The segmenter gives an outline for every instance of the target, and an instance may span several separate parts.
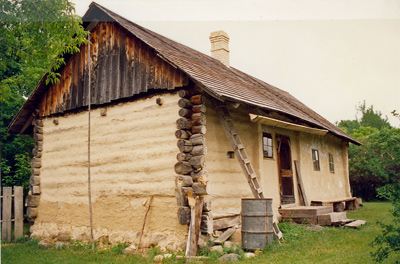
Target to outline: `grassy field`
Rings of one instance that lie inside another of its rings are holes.
[[[381,230],[376,221],[388,223],[392,217],[388,210],[392,207],[390,203],[380,202],[376,203],[366,203],[356,212],[347,212],[348,218],[362,219],[367,221],[367,225],[354,229],[339,227],[324,227],[321,231],[316,231],[306,225],[298,225],[286,223],[280,224],[281,229],[284,233],[285,241],[282,245],[266,249],[254,258],[243,260],[239,263],[364,263],[373,263],[369,253],[373,248],[369,245]],[[92,252],[87,244],[76,243],[68,249],[46,249],[37,245],[37,241],[32,240],[22,243],[4,244],[1,248],[1,263],[44,263],[155,263],[152,258],[159,253],[156,248],[143,255],[130,255],[122,254],[123,245],[118,245],[104,251],[98,251]],[[219,255],[214,251],[205,263],[216,263]],[[165,259],[163,263],[184,263],[184,260]],[[396,260],[394,256],[386,262],[391,263]],[[242,256],[244,251],[238,251]]]

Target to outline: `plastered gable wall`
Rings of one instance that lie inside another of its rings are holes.
[[[107,107],[107,115],[102,117],[100,113],[104,108],[92,110],[91,119],[91,167],[93,214],[95,239],[108,236],[111,242],[123,241],[138,242],[150,196],[154,196],[146,223],[145,235],[149,236],[161,231],[165,236],[177,241],[183,241],[187,231],[187,226],[181,226],[178,222],[176,213],[178,209],[174,192],[175,173],[172,165],[176,162],[177,145],[174,134],[178,110],[177,102],[179,98],[177,94],[164,94]],[[87,111],[58,117],[58,126],[53,123],[54,118],[45,118],[41,176],[41,193],[38,216],[32,229],[34,235],[44,237],[54,237],[60,232],[68,232],[75,239],[89,239],[89,217],[87,189],[87,154],[88,116]],[[158,97],[162,98],[164,102],[162,106],[155,104]]]
[[[309,201],[314,200],[333,200],[351,197],[349,180],[348,175],[348,145],[341,140],[329,135],[322,136],[309,134],[300,132],[300,140],[301,162],[300,166],[303,182],[305,186],[307,197]],[[320,171],[315,171],[313,167],[312,153],[312,149],[318,150],[320,158]],[[333,155],[334,161],[335,171],[333,174],[329,169],[329,152]]]

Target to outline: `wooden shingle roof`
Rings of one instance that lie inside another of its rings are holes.
[[[321,116],[312,110],[288,93],[232,67],[227,67],[219,61],[211,57],[177,42],[156,33],[130,21],[96,3],[92,2],[82,21],[87,24],[94,20],[103,21],[112,21],[117,23],[122,27],[152,48],[161,58],[182,71],[194,82],[212,96],[223,101],[227,100],[255,106],[268,111],[275,111],[306,123],[317,128],[326,129],[332,134],[355,144],[360,143]]]
[[[116,22],[153,48],[164,58],[172,64],[183,71],[196,83],[213,96],[221,100],[230,100],[252,105],[269,110],[275,111],[292,116],[320,128],[326,129],[335,135],[348,140],[356,144],[360,144],[343,131],[312,110],[288,93],[256,78],[244,73],[233,67],[227,67],[219,61],[209,56],[138,25],[101,6],[93,2],[88,11],[83,18],[84,21],[91,21],[100,15],[101,12]]]

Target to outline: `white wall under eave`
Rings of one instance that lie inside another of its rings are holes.
[[[300,168],[304,186],[308,201],[317,200],[333,200],[351,197],[349,180],[348,163],[348,147],[346,143],[335,137],[330,135],[314,135],[300,132],[300,151],[301,155]],[[314,170],[312,156],[312,149],[318,150],[320,158],[320,170],[318,171]],[[329,153],[333,154],[335,171],[330,173],[329,164]]]

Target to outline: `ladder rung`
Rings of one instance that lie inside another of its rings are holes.
[[[243,149],[244,149],[244,148],[243,144],[239,144],[235,147],[240,150]]]
[[[262,188],[258,188],[257,191],[258,194],[261,194],[263,192]]]
[[[247,164],[251,163],[250,159],[243,159],[243,161],[246,165]]]
[[[253,174],[250,174],[250,176],[252,179],[256,179],[257,177],[255,173],[251,173]]]

